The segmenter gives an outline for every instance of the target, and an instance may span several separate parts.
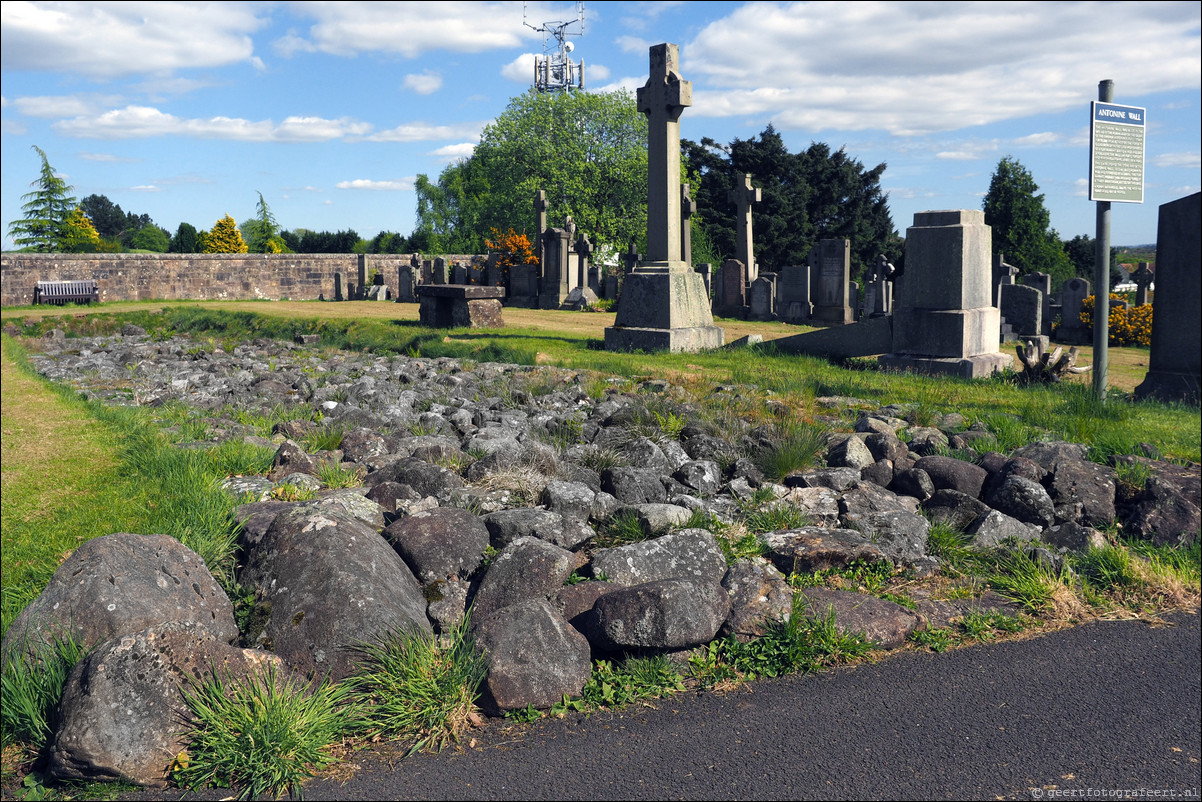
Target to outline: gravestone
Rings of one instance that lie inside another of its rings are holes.
[[[547,211],[549,207],[545,190],[536,190],[533,203],[536,219],[536,227],[535,232],[538,261],[539,267],[546,267],[546,256],[543,244],[543,235],[547,228]]]
[[[500,254],[494,254],[489,255],[485,272],[485,284],[489,286],[503,286],[504,282],[504,272],[499,264]]]
[[[426,259],[421,262],[421,284],[429,284],[433,283],[433,278],[434,274],[433,267],[433,260]]]
[[[662,350],[691,352],[723,345],[724,331],[714,325],[702,278],[681,259],[680,154],[679,116],[692,103],[691,84],[680,77],[678,47],[666,42],[650,48],[650,77],[637,93],[637,108],[648,117],[647,238],[648,260],[627,275],[618,303],[614,326],[605,329],[606,350]]]
[[[334,301],[344,301],[345,299],[343,292],[343,283],[342,274],[339,272],[334,272]]]
[[[627,250],[622,255],[622,260],[624,268],[624,272],[628,274],[634,270],[638,265],[643,255],[638,253],[634,241],[632,240]]]
[[[566,300],[572,288],[569,259],[570,249],[570,241],[568,231],[558,228],[552,228],[545,231],[542,238],[545,266],[542,272],[542,281],[539,293],[539,309],[559,309]]]
[[[1019,271],[1017,267],[1009,264],[1004,261],[1004,254],[1000,253],[994,254],[993,269],[993,278],[995,287],[1005,284],[1015,284],[1017,275]]]
[[[367,298],[367,280],[366,257],[364,253],[357,255],[357,291],[356,300],[363,300]]]
[[[573,249],[578,261],[576,280],[572,288],[589,286],[588,276],[589,260],[594,247],[586,234],[581,232],[576,239]]]
[[[817,244],[811,253],[811,299],[812,303],[811,324],[818,326],[846,325],[854,322],[854,314],[849,300],[850,292],[850,241],[846,239],[824,239]]]
[[[810,267],[801,265],[784,266],[778,274],[777,287],[777,305],[778,315],[786,322],[794,324],[808,323],[811,314],[810,297]]]
[[[588,269],[587,285],[588,289],[594,293],[594,295],[600,296],[602,290],[600,274],[599,268],[595,265],[590,265]]]
[[[467,270],[461,262],[455,261],[451,269],[451,279],[450,283],[456,285],[464,285],[468,284],[467,277]]]
[[[687,264],[692,265],[691,244],[691,218],[697,209],[696,201],[691,198],[690,184],[681,184],[681,259]]]
[[[763,321],[775,319],[775,274],[764,273],[752,282],[748,291],[748,308],[749,319]]]
[[[373,284],[368,287],[365,300],[380,301],[386,301],[391,299],[389,288],[386,285],[380,284]]]
[[[1149,286],[1154,282],[1154,275],[1147,262],[1140,262],[1138,268],[1131,275],[1131,280],[1137,285],[1135,304],[1137,306],[1145,305],[1149,302],[1148,297]]]
[[[484,260],[479,257],[474,257],[468,268],[468,279],[467,284],[486,286],[486,268]]]
[[[1018,337],[1029,342],[1033,338],[1038,338],[1046,351],[1048,338],[1040,334],[1042,330],[1043,299],[1040,291],[1033,287],[1022,285],[1012,285],[1002,284],[999,288],[999,304],[1000,314]]]
[[[405,302],[409,303],[417,301],[416,290],[417,285],[415,271],[414,267],[410,265],[398,265],[398,288],[396,300],[397,303]]]
[[[1061,316],[1060,325],[1057,331],[1057,341],[1069,344],[1088,344],[1092,342],[1092,330],[1081,319],[1085,299],[1091,295],[1091,287],[1089,281],[1075,276],[1065,282],[1061,290]]]
[[[509,270],[509,282],[507,304],[511,306],[526,308],[539,308],[540,266],[531,264],[512,265]]]
[[[974,378],[987,376],[1008,366],[1013,360],[999,351],[1000,311],[992,304],[991,229],[984,222],[983,210],[947,210],[916,213],[913,226],[906,231],[905,273],[895,281],[894,313],[892,317],[892,352],[878,358],[882,367]]]
[[[737,208],[736,219],[737,228],[736,237],[736,257],[747,266],[748,281],[754,281],[758,276],[758,267],[755,261],[753,239],[752,204],[761,202],[761,190],[751,185],[751,174],[743,174],[742,183],[728,192],[728,201],[735,204]]]
[[[865,295],[864,317],[884,317],[892,314],[892,285],[891,280],[897,271],[884,255],[879,255],[877,261],[869,270]]]
[[[619,277],[613,273],[608,273],[605,277],[604,286],[605,292],[604,297],[613,300],[617,298],[619,294]]]
[[[1052,312],[1051,307],[1052,279],[1049,273],[1035,272],[1022,278],[1022,283],[1026,286],[1034,287],[1042,293],[1042,301],[1043,305],[1042,314],[1044,330],[1038,333],[1045,335],[1050,334],[1051,318]]]
[[[718,295],[715,299],[715,308],[718,314],[727,317],[743,317],[746,313],[745,308],[747,304],[746,293],[746,267],[742,262],[736,259],[727,259],[721,267]]]
[[[1159,206],[1155,299],[1148,375],[1136,389],[1136,397],[1154,397],[1164,400],[1180,400],[1195,404],[1199,403],[1202,380],[1202,329],[1198,326],[1202,311],[1202,261],[1198,258],[1202,250],[1202,192]]]
[[[450,277],[445,257],[435,257],[433,265],[432,279],[430,283],[444,285],[450,283]]]

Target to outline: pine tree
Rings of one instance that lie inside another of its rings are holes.
[[[1044,194],[1037,194],[1039,188],[1029,171],[1015,158],[1007,156],[1000,160],[983,203],[986,224],[992,226],[992,251],[1003,254],[1006,261],[1026,273],[1039,271],[1051,274],[1054,291],[1074,274],[1073,266],[1056,231],[1050,227],[1050,215],[1044,204]]]
[[[242,237],[235,220],[228,214],[215,223],[211,231],[207,232],[204,238],[203,253],[248,253],[248,248]]]
[[[69,194],[72,188],[62,179],[56,175],[54,170],[49,164],[45,152],[35,145],[33,149],[39,154],[42,164],[39,178],[31,184],[33,191],[22,196],[25,217],[10,224],[9,231],[14,243],[19,246],[32,246],[35,251],[50,252],[63,248],[66,222],[77,206],[77,200]]]

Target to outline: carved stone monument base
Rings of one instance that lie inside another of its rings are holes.
[[[605,329],[605,350],[631,350],[693,352],[723,346],[725,330],[714,325],[702,277],[683,262],[655,262],[644,264],[626,276],[618,304],[615,325]]]
[[[969,379],[984,378],[1012,366],[1013,357],[999,352],[961,358],[941,357],[926,357],[907,354],[888,354],[878,357],[878,364],[883,368],[887,369],[934,375],[950,375]]]

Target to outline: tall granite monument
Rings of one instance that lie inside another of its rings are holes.
[[[747,269],[748,281],[753,282],[758,276],[758,266],[755,260],[752,215],[752,204],[761,202],[761,189],[751,185],[751,174],[744,174],[742,183],[728,192],[728,201],[735,204],[737,209],[736,222],[736,257],[743,262]]]
[[[617,307],[615,325],[604,330],[606,350],[662,350],[691,352],[723,345],[724,331],[714,325],[703,280],[681,257],[681,214],[679,118],[684,109],[692,104],[691,83],[680,78],[678,45],[666,43],[650,47],[650,75],[646,85],[637,91],[638,110],[648,116],[647,259],[626,276]]]

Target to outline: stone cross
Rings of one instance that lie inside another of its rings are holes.
[[[728,192],[728,201],[737,204],[737,226],[736,257],[746,265],[749,281],[754,281],[758,274],[754,256],[752,220],[752,204],[761,202],[761,189],[751,186],[751,174],[744,174],[742,185]]]
[[[681,259],[687,264],[692,264],[691,257],[691,226],[690,221],[691,217],[697,210],[697,202],[691,198],[691,189],[689,184],[681,184]]]
[[[1140,262],[1137,270],[1131,274],[1131,279],[1137,286],[1135,305],[1140,306],[1148,303],[1148,288],[1154,279],[1154,274],[1149,267],[1149,263],[1145,262]]]
[[[635,242],[631,240],[627,251],[622,254],[622,259],[625,273],[629,273],[637,267],[641,259],[642,255],[637,252]]]
[[[668,263],[669,267],[684,268],[681,263],[680,165],[679,118],[684,109],[692,105],[692,84],[680,77],[678,45],[665,43],[650,47],[650,74],[647,83],[637,90],[637,109],[648,116],[648,157],[647,220],[648,232],[647,245],[649,262]]]

